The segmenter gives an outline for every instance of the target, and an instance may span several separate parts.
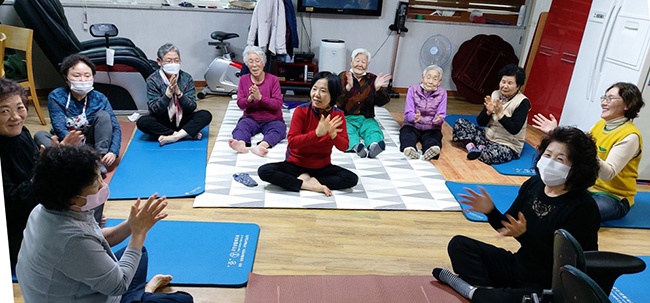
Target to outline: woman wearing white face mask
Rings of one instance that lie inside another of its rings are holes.
[[[178,48],[169,42],[158,48],[157,57],[157,63],[161,68],[149,76],[147,80],[147,90],[149,115],[140,117],[137,122],[138,129],[145,133],[156,137],[161,146],[186,138],[200,140],[203,135],[199,132],[212,121],[212,114],[205,110],[195,111],[197,107],[194,83],[192,76],[180,69],[181,60]]]
[[[448,245],[448,250],[455,275],[448,270],[439,268],[434,269],[433,274],[440,281],[448,284],[465,297],[474,302],[522,302],[522,296],[535,292],[541,295],[542,290],[551,288],[554,230],[565,229],[576,238],[584,250],[597,250],[600,215],[596,204],[587,189],[594,184],[598,174],[597,156],[594,141],[589,135],[574,127],[560,127],[549,133],[542,141],[538,150],[538,174],[523,183],[516,198],[504,216],[494,205],[489,194],[481,187],[479,193],[468,189],[461,202],[470,206],[475,211],[485,214],[490,224],[501,236],[512,237],[520,243],[520,249],[514,253],[490,244],[459,235],[452,238]]]
[[[108,200],[109,191],[108,185],[104,183],[99,172],[99,156],[87,146],[57,146],[45,150],[38,159],[33,180],[33,197],[39,203],[31,213],[26,226],[16,268],[21,290],[26,302],[193,302],[192,296],[186,293],[155,293],[156,289],[167,285],[173,277],[167,275],[157,275],[145,286],[147,259],[147,252],[143,246],[147,233],[154,224],[168,215],[164,211],[167,204],[165,197],[159,198],[154,194],[146,201],[137,200],[132,207],[127,220],[114,227],[101,229],[94,220],[92,209]],[[131,236],[126,248],[114,254],[110,248]]]
[[[85,56],[74,54],[63,59],[60,71],[68,86],[55,89],[48,95],[48,108],[52,126],[52,133],[59,138],[64,138],[71,131],[82,131],[86,144],[93,146],[102,156],[100,169],[103,175],[114,162],[119,155],[121,144],[121,129],[107,97],[100,92],[93,90],[94,76],[96,72],[95,65]],[[39,145],[41,144],[47,147],[51,145],[51,140],[37,135],[35,139]]]

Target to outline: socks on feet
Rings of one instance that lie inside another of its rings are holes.
[[[417,159],[421,156],[420,155],[416,148],[412,147],[406,147],[403,152],[406,157],[412,159]]]
[[[476,147],[474,143],[470,142],[466,144],[465,145],[465,149],[466,147],[467,151],[470,151]]]
[[[353,148],[353,149],[357,155],[361,158],[365,158],[367,156],[367,152],[363,143],[360,143]]]
[[[447,284],[455,290],[461,295],[466,298],[471,300],[474,292],[477,289],[459,277],[450,272],[449,270],[440,268],[435,268],[432,273],[435,278],[439,281]]]
[[[440,150],[441,151],[439,146],[432,146],[425,151],[422,157],[422,160],[428,161],[436,157],[440,154]]]
[[[374,158],[378,156],[379,154],[385,150],[385,143],[384,141],[380,141],[378,142],[374,142],[369,145],[368,150],[368,157],[370,158]]]

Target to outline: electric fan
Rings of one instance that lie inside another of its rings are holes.
[[[421,69],[423,69],[430,65],[434,64],[442,67],[448,63],[451,57],[452,53],[452,46],[450,40],[444,36],[440,35],[435,35],[428,38],[423,44],[420,51],[420,61]]]

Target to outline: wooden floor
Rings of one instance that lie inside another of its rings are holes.
[[[460,212],[323,210],[289,209],[278,209],[192,208],[193,199],[171,199],[167,209],[170,220],[250,222],[260,225],[261,232],[253,270],[257,274],[279,275],[328,274],[429,275],[433,267],[451,267],[445,247],[452,236],[462,234],[512,250],[519,248],[517,242],[511,238],[501,238],[486,224],[467,221]],[[450,145],[451,131],[447,126],[443,129],[444,141],[440,159],[432,162],[448,180],[487,183],[520,184],[526,178],[502,176],[479,161],[466,161],[464,149]],[[617,251],[634,255],[650,255],[650,230],[602,228],[599,234],[599,242],[601,250]],[[197,302],[243,303],[245,299],[245,288],[179,287],[167,287],[165,291],[183,290],[192,294]],[[210,153],[224,115],[229,98],[212,96],[199,102],[199,108],[210,110],[214,117],[209,138]],[[457,114],[477,114],[482,107],[462,101],[450,99],[447,112]],[[131,202],[111,201],[105,207],[105,214],[112,218],[126,218]],[[33,108],[29,112],[27,127],[33,132],[49,129],[50,125],[43,127],[39,123]],[[404,105],[404,94],[402,98],[391,101],[386,107],[400,120]],[[539,134],[529,131],[528,138],[534,147],[539,140]],[[23,302],[18,285],[13,284],[15,302]]]

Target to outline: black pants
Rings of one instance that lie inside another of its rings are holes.
[[[515,256],[512,252],[492,245],[463,236],[456,236],[449,241],[448,250],[454,272],[471,285],[480,287],[474,293],[472,302],[483,303],[520,303],[523,296],[535,292],[541,295],[544,286],[533,282],[521,281],[521,270],[528,270],[519,266]]]
[[[422,151],[424,152],[433,146],[437,146],[442,147],[442,138],[443,136],[440,129],[437,129],[421,131],[414,127],[409,125],[405,125],[400,128],[400,151],[403,152],[406,147],[412,147],[417,149],[416,144],[421,141],[422,145]]]
[[[312,177],[316,178],[321,184],[326,186],[332,190],[351,188],[358,183],[358,176],[352,172],[344,168],[331,164],[322,168],[316,169],[303,168],[287,161],[264,164],[258,168],[258,175],[262,180],[289,190],[297,192],[300,190],[303,181],[297,178],[299,176],[304,173],[308,173]]]
[[[192,113],[184,113],[178,128],[176,126],[175,117],[173,122],[166,118],[162,118],[151,115],[147,115],[140,117],[137,121],[137,128],[143,132],[143,133],[158,137],[162,135],[166,136],[171,135],[176,131],[185,130],[190,137],[194,137],[206,126],[211,123],[212,117],[210,112],[206,110],[199,110]]]

